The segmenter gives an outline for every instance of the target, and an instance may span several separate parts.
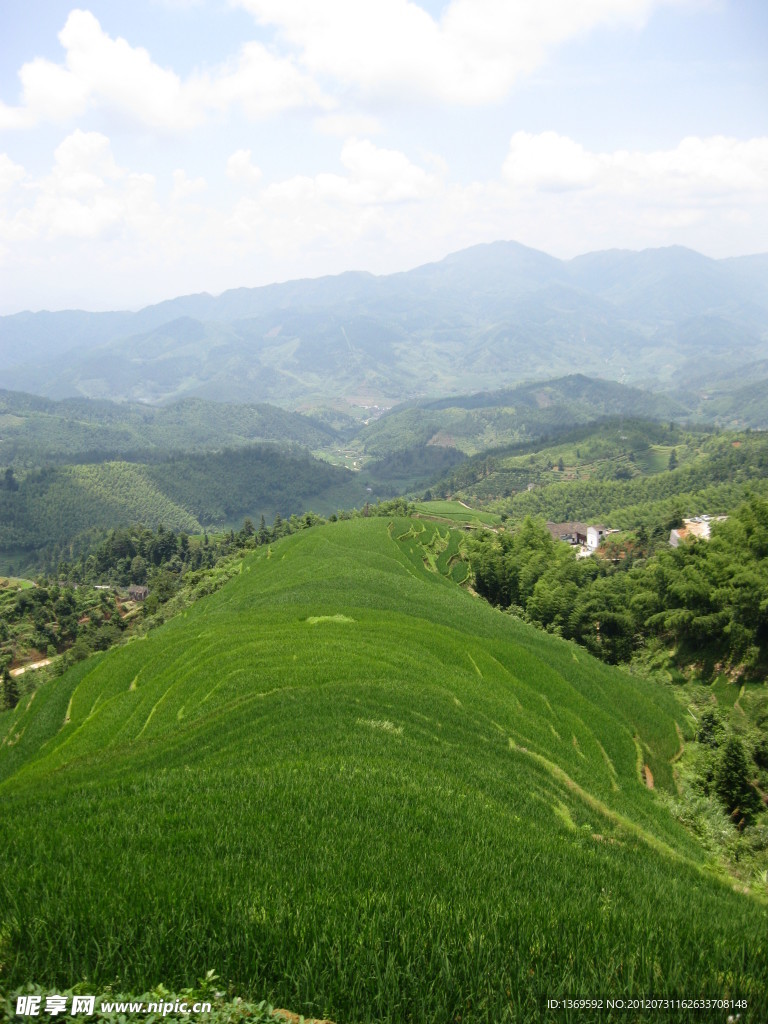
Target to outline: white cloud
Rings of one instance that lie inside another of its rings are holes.
[[[0,155],[0,194],[10,191],[15,185],[22,181],[25,176],[24,168],[14,162],[4,153]]]
[[[49,305],[53,288],[60,304],[107,308],[157,300],[175,294],[358,269],[382,273],[406,268],[478,242],[512,238],[562,257],[600,248],[683,244],[715,256],[761,250],[768,235],[768,138],[689,137],[667,150],[592,152],[573,139],[550,132],[512,135],[506,162],[489,179],[465,185],[451,182],[448,173],[416,162],[402,151],[380,147],[366,139],[348,138],[340,148],[338,162],[321,173],[266,180],[247,148],[233,152],[220,168],[241,188],[216,189],[214,173],[205,181],[180,169],[160,180],[117,163],[107,137],[99,133],[75,131],[60,143],[49,172],[36,178],[6,156],[0,158],[0,259],[6,295],[31,306]]]
[[[415,95],[462,104],[481,104],[503,99],[520,76],[541,65],[558,44],[601,25],[642,27],[654,8],[677,0],[541,0],[534,4],[527,0],[451,0],[437,21],[412,0],[250,0],[232,0],[252,13],[260,24],[276,26],[282,40],[294,49],[302,65],[312,74],[327,76],[370,95],[387,95],[410,100]]]
[[[349,139],[344,145],[341,154],[341,161],[350,174],[347,180],[350,196],[354,197],[354,202],[379,203],[394,203],[417,200],[433,194],[439,186],[439,179],[413,163],[400,151],[376,147],[368,140]]]
[[[173,173],[173,185],[171,193],[171,199],[175,202],[184,200],[193,195],[203,192],[207,187],[207,183],[205,179],[201,177],[193,179],[189,178],[183,169],[176,169]]]
[[[374,117],[362,114],[351,114],[337,113],[315,118],[314,123],[315,129],[323,134],[342,137],[359,136],[367,136],[377,134],[381,131],[381,126],[378,120]]]
[[[581,145],[566,137],[548,131],[535,135],[525,132],[518,132],[513,135],[503,168],[503,172],[508,181],[517,186],[552,190],[588,187],[595,181],[597,158],[586,152]]]
[[[289,60],[274,55],[261,44],[255,41],[244,44],[237,58],[210,73],[199,76],[188,83],[188,94],[202,108],[225,110],[236,104],[240,104],[248,116],[259,118],[293,108],[310,107],[329,109],[333,104],[312,79],[302,72]]]
[[[589,152],[572,139],[549,131],[536,135],[518,131],[513,135],[503,169],[504,177],[515,187],[536,190],[594,189],[604,194],[614,194],[657,203],[703,200],[720,195],[746,195],[768,191],[768,138],[757,138],[745,141],[719,136],[706,138],[686,137],[673,150],[639,151]]]
[[[90,106],[151,128],[172,131],[186,130],[203,122],[209,114],[239,104],[248,116],[258,118],[287,109],[306,106],[327,109],[332,105],[316,84],[289,59],[276,56],[258,42],[247,42],[232,61],[184,80],[172,70],[158,66],[143,47],[132,47],[124,38],[111,39],[91,12],[77,9],[71,12],[58,38],[67,53],[63,65],[39,58],[23,65],[19,73],[22,89],[21,104],[14,108],[0,102],[0,129],[29,128],[42,121],[66,122],[83,114]]]
[[[49,175],[29,184],[21,193],[16,195],[7,215],[0,223],[0,236],[8,240],[46,240],[64,238],[82,238],[96,241],[123,230],[132,223],[140,227],[157,211],[154,196],[154,179],[149,175],[129,173],[115,164],[108,138],[100,133],[87,133],[77,130],[60,144],[54,155],[54,164]]]
[[[261,203],[274,211],[284,210],[287,216],[301,216],[306,225],[332,223],[334,215],[333,207],[345,207],[350,210],[361,207],[385,207],[396,204],[411,203],[424,199],[438,191],[441,186],[439,178],[413,163],[401,152],[377,147],[367,140],[349,139],[343,146],[340,159],[348,174],[322,173],[313,177],[298,176],[266,186],[261,195]],[[354,215],[365,218],[358,210]]]
[[[239,149],[232,154],[227,161],[226,170],[227,176],[233,181],[246,186],[256,185],[262,177],[261,169],[253,164],[251,150]]]

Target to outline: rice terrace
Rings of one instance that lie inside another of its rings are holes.
[[[336,1022],[488,1022],[606,1020],[723,1020],[740,1011],[607,1010],[586,1017],[578,1008],[547,1011],[547,1002],[577,998],[744,1000],[741,1022],[768,1020],[768,906],[714,860],[663,804],[683,735],[691,734],[683,706],[663,687],[593,659],[585,650],[504,614],[467,591],[458,530],[438,518],[362,517],[312,527],[246,554],[232,580],[147,635],[83,661],[24,698],[0,719],[0,976],[7,991],[21,991],[31,978],[46,990],[144,992],[149,984],[180,992],[215,974],[223,993]]]
[[[0,823],[0,1024],[768,1024],[768,126],[766,122],[766,0],[0,0]]]

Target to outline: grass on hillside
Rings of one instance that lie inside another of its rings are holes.
[[[437,518],[448,521],[455,525],[470,524],[468,525],[495,526],[501,522],[501,517],[495,513],[472,508],[460,501],[437,500],[416,503],[414,507],[416,512],[420,515]]]
[[[257,551],[228,585],[141,640],[81,663],[0,718],[0,985],[69,986],[80,979],[138,993],[161,982],[181,989],[214,968],[230,991],[340,1022],[531,1021],[544,1019],[546,998],[651,996],[749,1000],[742,1022],[765,1019],[768,942],[765,904],[739,893],[639,778],[646,763],[660,786],[670,785],[683,711],[667,691],[600,664],[572,645],[540,633],[476,600],[443,575],[456,548],[455,535],[439,524],[405,519],[359,519],[308,530]],[[681,1020],[672,1010],[654,1013],[654,1021]],[[627,1021],[626,1010],[600,1019]]]
[[[4,590],[15,591],[33,588],[35,583],[27,579],[19,577],[12,577],[0,576],[0,590]]]

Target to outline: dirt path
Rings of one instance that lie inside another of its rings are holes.
[[[685,740],[679,725],[675,720],[675,728],[680,742],[680,746],[677,752],[673,756],[670,761],[670,765],[677,762],[683,754],[685,749]]]
[[[24,674],[26,671],[40,668],[50,664],[52,660],[50,657],[42,660],[24,665],[10,671],[10,675],[15,677]]]
[[[300,1024],[301,1021],[304,1024],[334,1024],[329,1020],[320,1020],[316,1018],[306,1018],[283,1008],[277,1008],[272,1011],[272,1015],[276,1020],[284,1022],[284,1024]]]
[[[648,789],[654,789],[654,780],[653,775],[649,766],[646,763],[643,767],[644,780]]]

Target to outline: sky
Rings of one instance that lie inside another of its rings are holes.
[[[92,0],[79,8],[64,0],[0,0],[0,314],[43,309],[133,309],[177,295],[359,270],[382,274],[408,269],[472,245],[508,238],[563,258],[601,249],[685,245],[716,259],[768,250],[768,4],[763,0],[195,0]]]

